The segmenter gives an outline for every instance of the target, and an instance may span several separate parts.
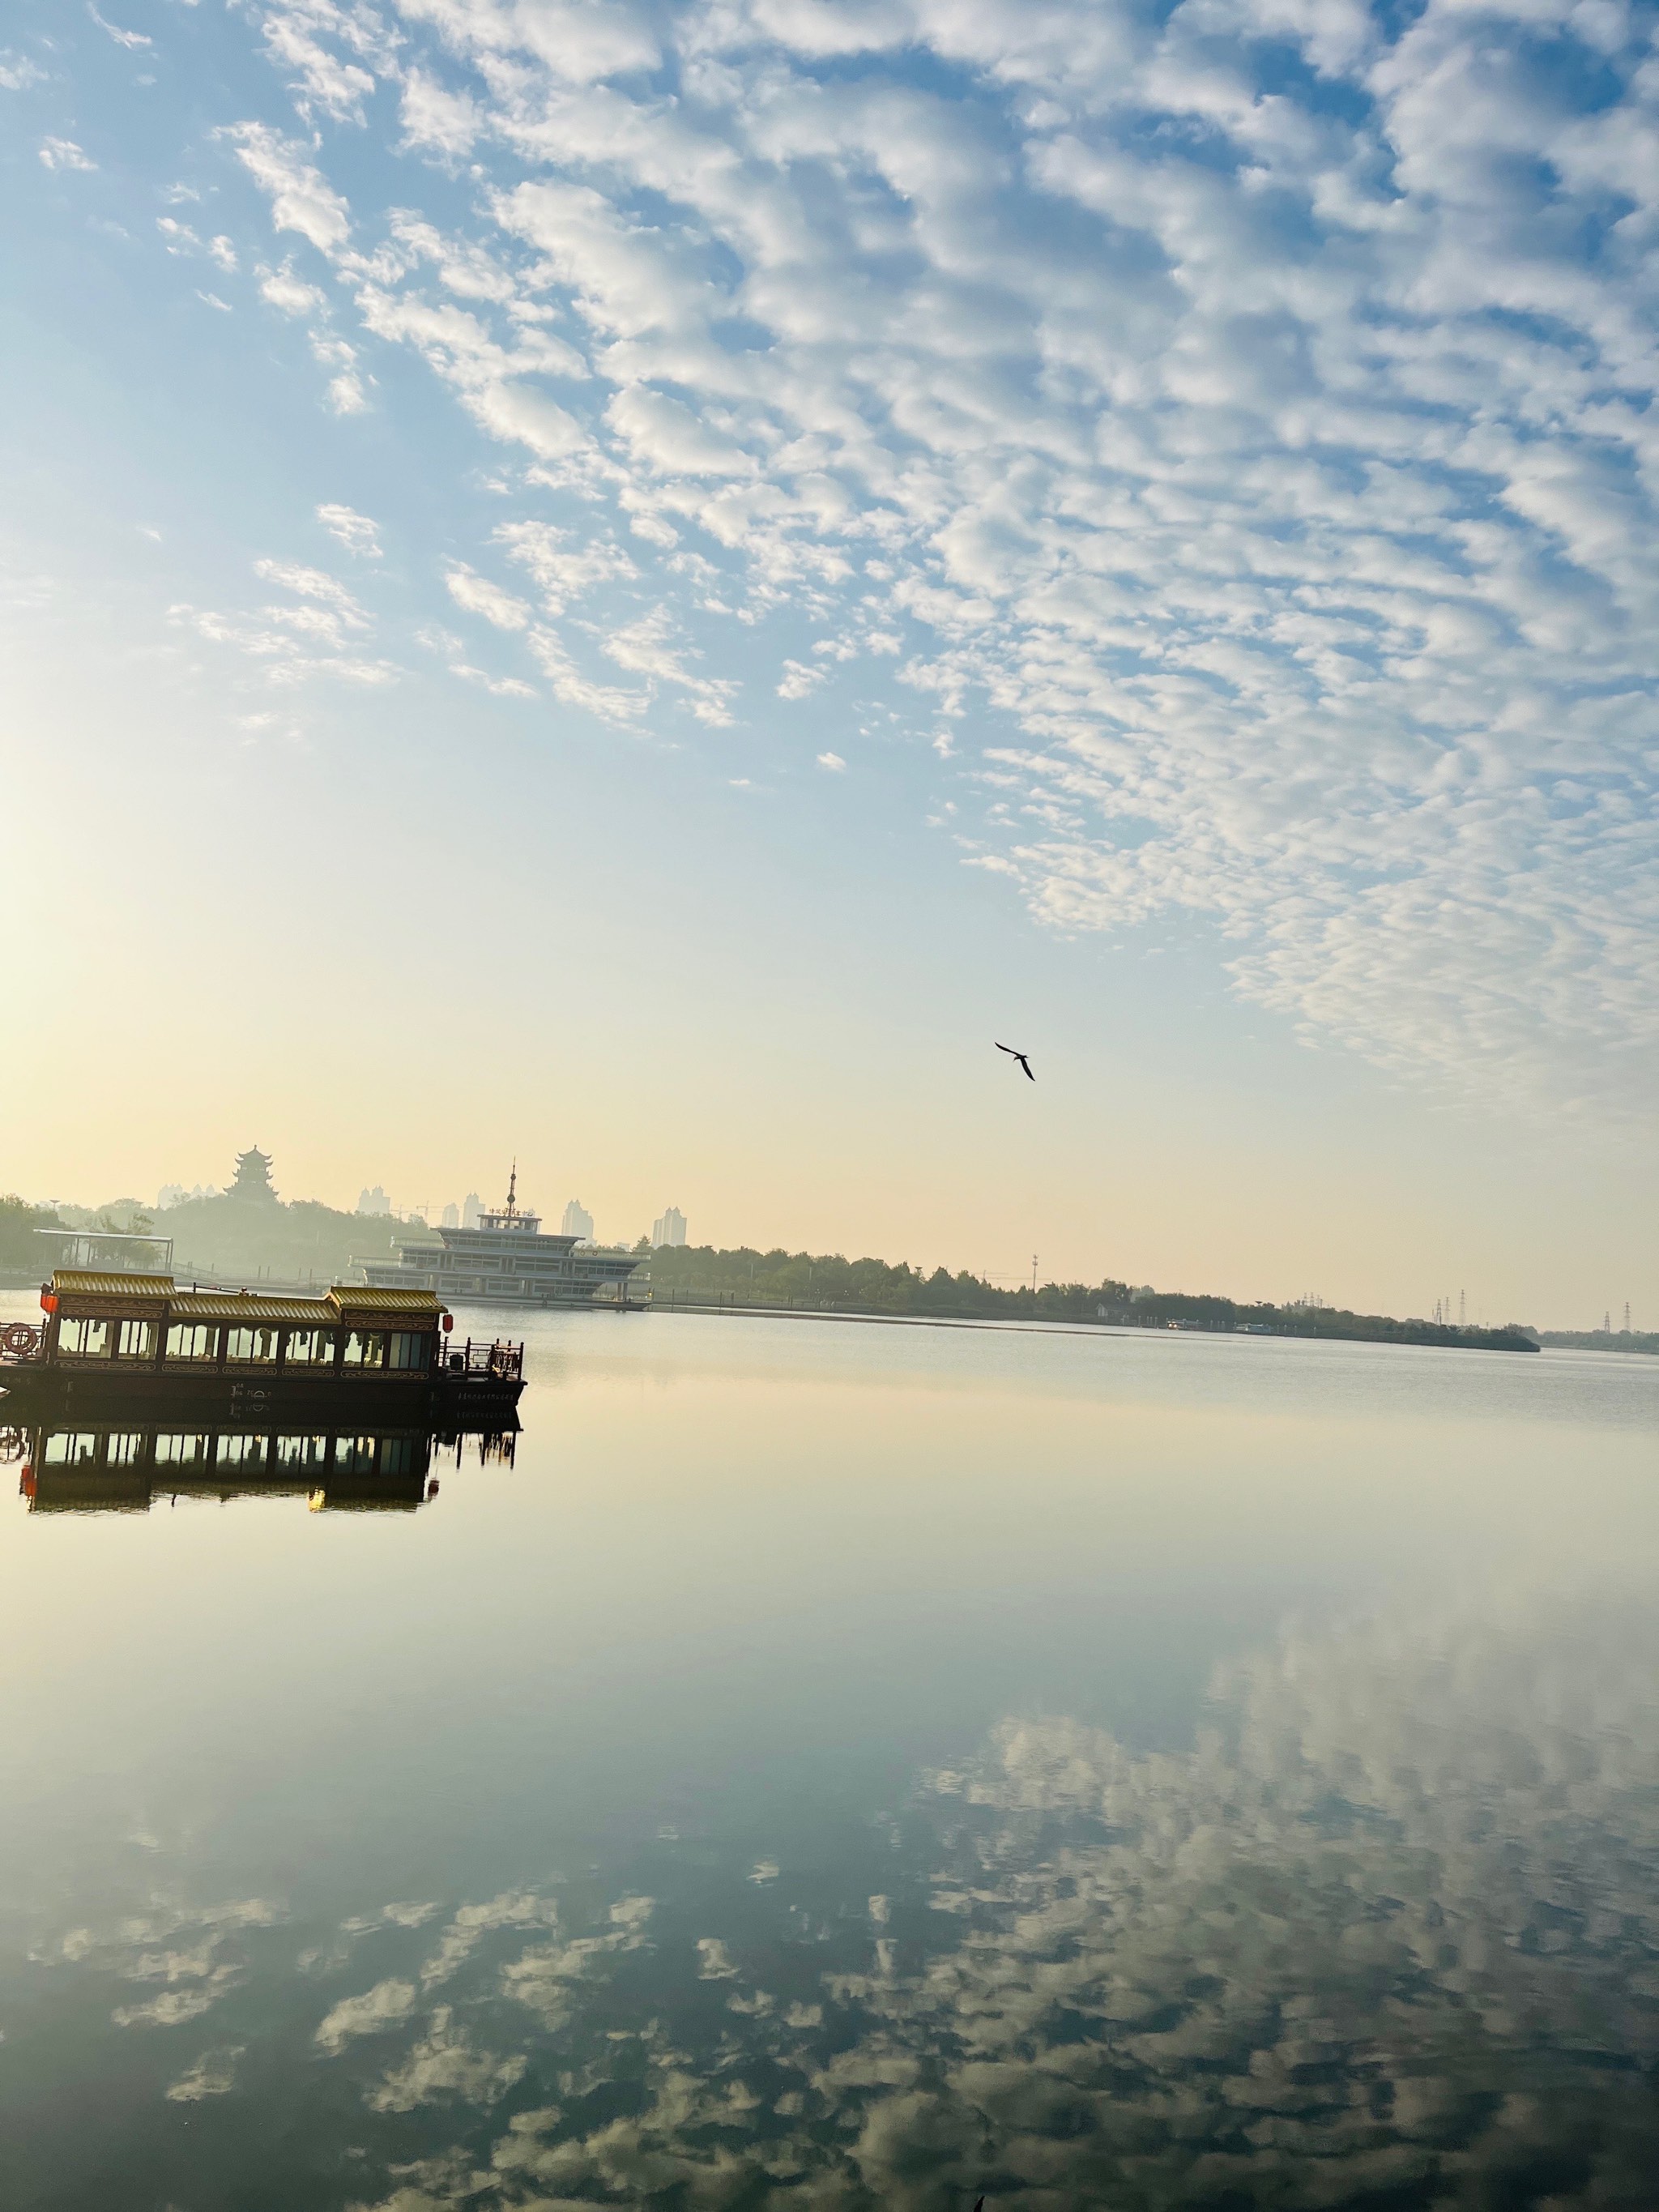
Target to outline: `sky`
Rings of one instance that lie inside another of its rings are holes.
[[[1363,8],[1343,0],[18,0],[0,57],[7,345],[0,360],[4,1004],[0,1186],[83,1202],[228,1179],[235,1151],[264,1145],[285,1195],[434,1205],[506,1181],[556,1217],[570,1195],[628,1237],[676,1202],[697,1242],[776,1243],[968,1267],[1424,1311],[1463,1291],[1473,1318],[1659,1325],[1652,1109],[1659,1078],[1655,332],[1659,16],[1607,0]]]

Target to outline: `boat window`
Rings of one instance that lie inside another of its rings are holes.
[[[118,1356],[123,1358],[150,1359],[154,1358],[156,1343],[156,1325],[153,1321],[122,1321],[118,1326]]]
[[[289,1332],[285,1362],[289,1366],[333,1364],[337,1339],[335,1331],[328,1328],[296,1328]]]
[[[168,1327],[166,1355],[168,1360],[195,1361],[212,1361],[216,1356],[219,1331],[216,1324],[196,1323],[173,1323]]]
[[[155,1440],[155,1460],[157,1466],[186,1467],[205,1462],[210,1456],[211,1439],[207,1436],[197,1434],[158,1434]]]
[[[331,1458],[331,1439],[325,1436],[300,1435],[283,1435],[274,1438],[274,1465],[283,1469],[304,1469],[327,1466]]]
[[[374,1471],[377,1463],[380,1439],[373,1435],[353,1437],[343,1437],[337,1439],[335,1449],[335,1467],[337,1471],[366,1473]]]
[[[221,1437],[218,1442],[216,1464],[221,1468],[249,1469],[260,1466],[264,1462],[266,1441],[264,1436],[234,1434]]]
[[[386,1365],[386,1338],[385,1332],[355,1330],[346,1332],[343,1363],[349,1366],[379,1368]]]
[[[139,1458],[143,1438],[140,1432],[118,1432],[110,1434],[106,1440],[105,1462],[107,1467],[125,1467],[136,1464]]]
[[[231,1362],[258,1364],[274,1364],[276,1358],[279,1334],[274,1328],[243,1328],[227,1329],[224,1358]]]
[[[59,1322],[58,1350],[60,1355],[81,1358],[107,1357],[111,1353],[114,1324],[106,1318],[70,1317]]]
[[[422,1334],[399,1332],[391,1334],[388,1365],[394,1370],[423,1370],[428,1364],[428,1338]]]
[[[390,1437],[381,1440],[380,1470],[382,1474],[406,1474],[415,1470],[416,1443],[413,1437]]]
[[[76,1466],[89,1463],[95,1458],[98,1438],[91,1433],[62,1431],[50,1435],[46,1441],[45,1464],[54,1466],[62,1465]]]

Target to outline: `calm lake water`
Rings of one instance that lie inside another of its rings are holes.
[[[1659,1362],[1162,1336],[961,1331],[670,1316],[537,1319],[514,1461],[434,1460],[438,1494],[403,1510],[312,1510],[298,1492],[104,1512],[32,1510],[7,1463],[0,1600],[9,1648],[0,1727],[0,2199],[8,2212],[266,2212],[592,2206],[1006,2208],[1653,2207],[1659,2179]]]

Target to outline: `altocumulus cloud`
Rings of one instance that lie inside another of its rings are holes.
[[[412,349],[507,455],[520,549],[544,526],[563,567],[517,635],[558,696],[620,722],[686,711],[718,727],[755,696],[804,696],[817,671],[768,647],[764,619],[785,609],[817,625],[836,660],[892,653],[882,679],[958,781],[988,775],[998,806],[964,857],[994,865],[1055,926],[1091,930],[1186,912],[1229,939],[1239,988],[1387,1066],[1556,1103],[1638,1102],[1653,1085],[1659,871],[1656,866],[1654,257],[1659,158],[1648,15],[1547,0],[1373,11],[1350,0],[1187,0],[1170,11],[1104,0],[704,0],[548,9],[483,0],[401,0],[385,9],[272,0],[249,11],[297,105],[295,133],[227,117],[228,136],[309,283],[330,271],[374,344]],[[572,610],[625,569],[654,611],[615,629]],[[364,132],[386,147],[386,190],[372,210],[368,177]],[[595,681],[597,653],[637,679],[626,692]],[[450,179],[471,163],[465,219]]]

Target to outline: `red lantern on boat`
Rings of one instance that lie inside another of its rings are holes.
[[[42,1289],[40,1301],[42,1310],[49,1315],[56,1314],[58,1307],[58,1298],[57,1293],[50,1289]]]
[[[452,1314],[447,1311],[441,1316],[441,1327],[444,1333],[448,1334],[453,1328],[453,1317]]]

